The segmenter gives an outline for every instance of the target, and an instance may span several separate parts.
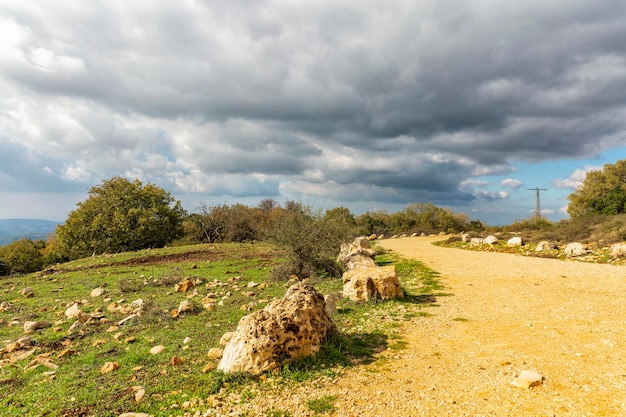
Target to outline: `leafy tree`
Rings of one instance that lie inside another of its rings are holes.
[[[289,203],[285,205],[291,209],[281,209],[275,221],[268,232],[269,240],[287,251],[289,261],[272,272],[274,279],[285,279],[294,274],[300,279],[306,278],[313,274],[318,273],[323,275],[340,276],[341,268],[335,261],[342,243],[353,238],[354,224],[346,220],[345,210],[334,211],[330,210],[325,215],[299,203]]]
[[[378,235],[390,233],[391,229],[390,220],[390,216],[384,211],[379,211],[369,212],[369,211],[355,218],[356,225],[359,227],[359,234],[366,235],[376,234]]]
[[[23,238],[0,248],[0,263],[4,264],[5,273],[28,273],[40,270],[44,264],[44,259],[41,251],[45,245],[45,241],[33,241],[27,238]]]
[[[568,212],[572,218],[577,218],[589,215],[598,215],[605,214],[612,215],[626,213],[626,160],[621,160],[613,164],[605,164],[602,170],[588,172],[581,186],[568,196],[569,203],[568,208]]]
[[[137,179],[132,182],[122,177],[115,177],[104,181],[101,185],[93,187],[89,190],[89,197],[85,201],[78,203],[78,208],[70,213],[64,225],[58,226],[56,231],[62,253],[71,259],[88,256],[94,253],[112,253],[137,250],[152,247],[163,247],[183,234],[182,222],[186,214],[179,201],[175,200],[170,193],[153,184],[144,185]]]

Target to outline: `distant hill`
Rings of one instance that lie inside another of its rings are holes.
[[[54,232],[57,225],[62,223],[47,220],[35,219],[0,219],[0,246],[4,246],[16,240],[23,238],[34,240],[40,239],[47,240],[50,233]]]

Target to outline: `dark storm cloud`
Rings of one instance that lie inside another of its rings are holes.
[[[464,201],[481,196],[463,188],[463,182],[481,173],[510,173],[513,162],[590,157],[626,141],[613,127],[623,127],[621,116],[607,123],[626,101],[626,5],[622,0],[529,2],[400,1],[389,4],[367,1],[289,3],[278,1],[209,1],[96,3],[69,1],[60,6],[0,0],[0,27],[5,38],[0,43],[0,112],[0,142],[11,144],[11,161],[3,171],[2,189],[17,183],[14,167],[35,156],[46,161],[44,174],[22,173],[21,182],[32,176],[32,184],[63,183],[84,185],[112,175],[129,175],[156,182],[169,181],[180,191],[245,196],[270,195],[295,187],[319,196],[378,201]]]

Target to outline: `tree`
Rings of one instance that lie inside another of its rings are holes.
[[[132,182],[124,178],[116,177],[103,181],[101,185],[93,187],[89,190],[89,197],[85,201],[78,203],[78,208],[70,213],[64,225],[58,226],[56,231],[62,253],[71,259],[97,254],[136,250],[153,247],[163,247],[183,234],[182,222],[186,215],[179,201],[175,200],[170,193],[153,184],[144,185],[137,179]]]
[[[605,164],[602,170],[592,171],[588,172],[581,186],[568,196],[569,203],[567,211],[573,219],[589,215],[599,215],[603,214],[612,215],[626,213],[626,160],[621,160],[613,164]]]
[[[268,239],[287,252],[288,262],[271,272],[275,279],[285,279],[294,274],[300,279],[306,278],[315,273],[327,274],[331,276],[340,276],[341,269],[336,260],[341,244],[354,238],[355,223],[349,221],[351,215],[347,209],[330,210],[324,215],[308,206],[287,202],[286,209],[281,209],[275,220],[268,231]]]
[[[23,238],[0,248],[0,263],[4,264],[5,273],[28,273],[40,270],[44,264],[44,259],[41,252],[45,245],[45,241],[33,241],[27,238]]]

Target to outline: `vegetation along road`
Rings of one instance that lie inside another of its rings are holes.
[[[383,415],[438,416],[626,416],[626,267],[536,258],[499,253],[471,251],[433,246],[431,242],[442,238],[423,237],[385,240],[379,244],[403,257],[418,259],[439,273],[448,296],[440,296],[427,310],[432,316],[415,318],[405,329],[407,347],[370,364],[348,371],[330,391],[336,396],[334,416],[379,416]],[[543,377],[541,385],[523,389],[512,384],[523,370],[535,371]]]

